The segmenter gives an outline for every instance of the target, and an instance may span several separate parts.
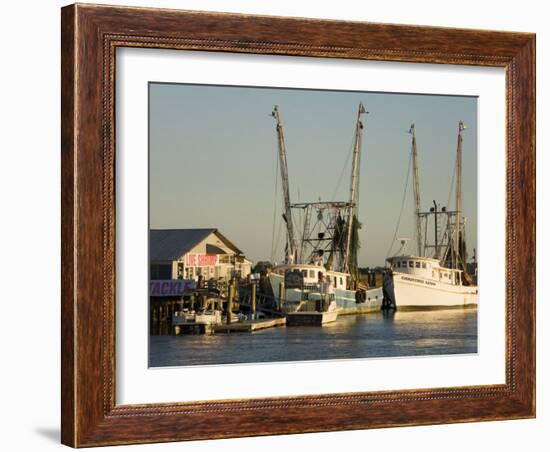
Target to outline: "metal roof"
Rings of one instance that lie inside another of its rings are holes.
[[[149,232],[149,257],[150,261],[172,261],[180,258],[212,233],[215,233],[226,245],[234,250],[238,254],[243,254],[236,246],[227,239],[215,228],[206,228],[202,229],[151,229]]]

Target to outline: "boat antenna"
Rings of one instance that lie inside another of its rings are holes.
[[[397,250],[396,256],[400,255],[402,251],[405,247],[407,243],[410,239],[408,238],[398,238],[396,239],[400,242],[401,246],[398,251]]]

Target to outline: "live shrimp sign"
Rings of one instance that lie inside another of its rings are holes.
[[[207,267],[214,266],[218,265],[219,261],[219,256],[214,254],[214,255],[194,253],[187,253],[185,256],[185,267]]]

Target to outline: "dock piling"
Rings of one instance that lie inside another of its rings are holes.
[[[285,295],[285,284],[284,282],[280,282],[279,287],[279,301],[278,299],[279,304],[278,308],[282,313],[283,309],[284,299],[286,298]]]
[[[250,285],[250,305],[251,319],[255,319],[256,317],[256,285],[253,281]]]
[[[227,311],[226,316],[228,326],[230,323],[231,325],[232,309],[232,304],[234,296],[235,291],[235,287],[232,281],[229,285],[228,296],[226,309]]]

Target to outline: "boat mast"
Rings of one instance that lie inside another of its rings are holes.
[[[434,199],[433,202],[434,207],[430,209],[434,214],[434,240],[435,238],[434,247],[435,247],[434,256],[435,259],[439,259],[439,251],[438,230],[438,205],[437,203]]]
[[[360,165],[361,143],[363,125],[361,121],[361,115],[367,113],[362,102],[359,103],[355,133],[355,137],[352,163],[350,189],[349,213],[346,236],[346,243],[344,259],[345,270],[350,274],[350,247],[354,224],[354,218],[356,218],[358,213],[358,205],[359,179]]]
[[[280,116],[277,105],[275,105],[271,115],[276,119],[276,128],[278,139],[278,145],[281,177],[282,181],[284,206],[285,211],[283,215],[287,228],[287,243],[285,259],[285,263],[290,264],[294,263],[296,259],[296,246],[290,200],[290,193],[287,164],[286,149],[283,127],[281,123]]]
[[[418,256],[423,256],[422,241],[422,222],[420,212],[420,200],[419,177],[418,155],[417,150],[415,127],[414,123],[412,123],[409,132],[412,137],[412,156],[413,170],[414,186],[415,208],[416,230],[416,238],[418,250]]]
[[[454,263],[456,269],[460,266],[460,261],[463,257],[460,250],[461,246],[462,232],[462,164],[463,142],[462,133],[466,128],[461,120],[459,123],[456,162],[456,198],[455,202],[456,206],[455,221],[455,228],[453,240],[454,248]]]

